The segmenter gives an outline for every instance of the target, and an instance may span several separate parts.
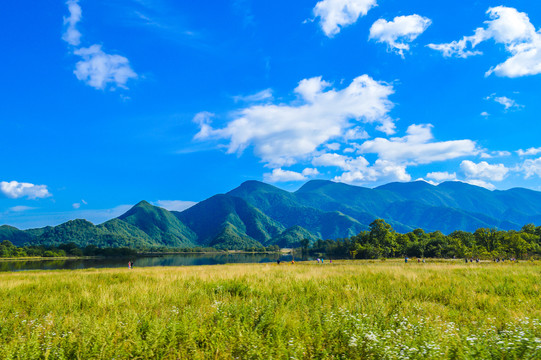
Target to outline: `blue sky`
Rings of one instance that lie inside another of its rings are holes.
[[[223,193],[250,179],[261,180],[292,191],[310,179],[326,179],[370,187],[393,181],[463,181],[491,189],[519,187],[541,190],[541,101],[541,4],[521,1],[463,1],[455,2],[379,0],[266,1],[234,0],[215,2],[183,2],[168,0],[70,0],[27,3],[7,2],[0,13],[3,79],[0,85],[0,151],[3,155],[0,176],[0,223],[25,228],[53,225],[79,217],[98,223],[119,215],[142,198],[165,208],[180,210],[217,193]]]

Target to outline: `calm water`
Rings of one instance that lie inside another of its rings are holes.
[[[169,266],[186,266],[213,265],[231,263],[260,263],[275,262],[279,259],[285,262],[289,262],[293,259],[291,255],[271,254],[173,254],[175,255],[147,256],[124,258],[92,259],[60,260],[0,261],[0,271],[50,270],[63,269],[111,268],[127,267],[128,261],[133,260],[136,267]]]

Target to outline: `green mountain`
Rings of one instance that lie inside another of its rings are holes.
[[[272,239],[272,244],[277,245],[281,248],[297,248],[301,246],[301,239],[308,239],[312,243],[318,240],[318,237],[311,233],[307,230],[299,226],[294,226],[285,230],[278,236]]]
[[[14,227],[7,225],[2,225],[0,228],[0,241],[7,240],[14,244],[16,246],[20,246],[32,240],[33,236],[29,234]]]
[[[267,245],[271,239],[281,233],[284,229],[283,225],[267,216],[260,210],[240,198],[228,195],[216,195],[180,213],[174,212],[180,221],[185,224],[198,235],[198,245],[211,246],[222,248],[221,241],[230,244],[229,248],[244,248],[256,245],[250,239],[254,240],[258,246]],[[231,241],[226,238],[230,236],[235,237],[238,244],[231,247]]]
[[[158,245],[173,247],[189,247],[194,246],[197,235],[189,228],[180,221],[170,212],[162,208],[154,206],[145,201],[141,201],[127,212],[119,217],[118,219],[140,230],[148,235]]]
[[[320,180],[308,182],[295,192],[289,192],[258,181],[247,181],[226,194],[215,195],[182,212],[169,211],[142,201],[121,216],[96,226],[85,220],[75,220],[56,226],[22,231],[8,225],[0,226],[0,241],[8,240],[15,244],[56,245],[73,241],[80,246],[93,245],[103,247],[129,246],[134,248],[211,246],[221,249],[241,249],[275,245],[282,247],[298,247],[302,239],[308,239],[312,242],[318,239],[332,239],[350,237],[366,229],[373,220],[382,218],[400,232],[407,232],[419,228],[429,231],[439,230],[447,234],[456,230],[473,231],[479,228],[496,228],[504,230],[518,230],[526,223],[541,223],[541,192],[519,188],[502,191],[493,191],[460,182],[446,182],[436,186],[421,181],[406,183],[391,183],[373,189]]]
[[[309,204],[298,198],[295,193],[290,193],[267,184],[255,181],[249,181],[242,184],[237,188],[229,192],[228,195],[241,198],[288,228],[296,226],[300,226],[307,230],[312,234],[319,238],[332,238],[352,236],[368,227],[353,218],[335,209],[327,211]],[[371,218],[369,223],[376,218]]]

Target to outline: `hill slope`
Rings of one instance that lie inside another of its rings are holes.
[[[425,182],[391,183],[373,189],[320,180],[308,182],[295,192],[289,192],[259,181],[247,181],[226,194],[216,195],[182,212],[171,212],[142,201],[121,216],[96,226],[86,220],[74,220],[57,226],[22,231],[10,226],[0,226],[0,241],[8,240],[17,245],[28,244],[53,245],[68,242],[74,242],[79,245],[149,247],[178,247],[211,246],[223,249],[240,249],[273,245],[284,247],[299,246],[300,241],[305,238],[311,240],[351,237],[366,229],[373,220],[381,217],[398,231],[405,232],[418,228],[428,231],[440,230],[446,234],[456,230],[473,231],[480,228],[520,229],[525,223],[541,223],[541,192],[518,188],[505,191],[493,191],[460,182],[447,182],[434,186]]]

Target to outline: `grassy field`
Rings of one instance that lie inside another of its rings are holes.
[[[0,274],[0,359],[357,359],[541,359],[541,264],[528,262],[465,264],[459,262],[419,263],[348,261],[338,261],[331,264],[300,263],[294,264],[248,264],[174,268],[176,267],[66,271],[35,271]]]

